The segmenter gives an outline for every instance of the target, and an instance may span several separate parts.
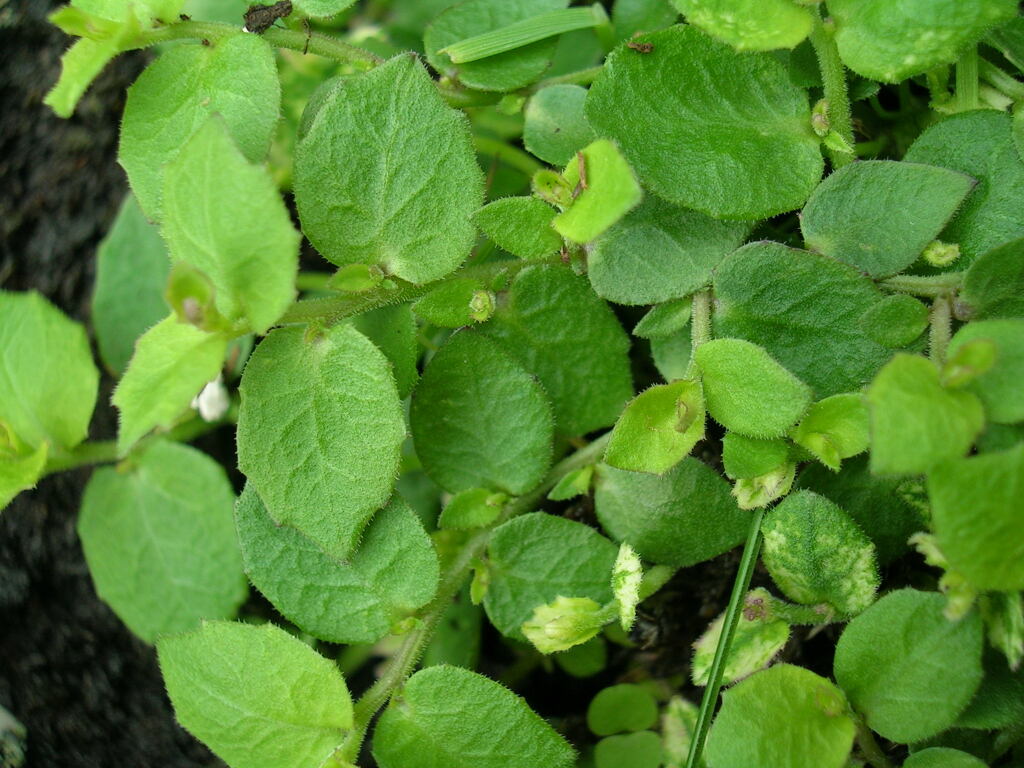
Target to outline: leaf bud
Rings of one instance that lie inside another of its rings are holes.
[[[929,265],[937,267],[945,267],[954,263],[960,256],[960,249],[958,244],[952,243],[944,243],[940,240],[936,240],[927,245],[921,255]]]
[[[596,636],[603,626],[613,620],[618,611],[615,601],[603,607],[590,598],[558,596],[552,603],[536,607],[532,617],[522,625],[522,631],[527,638],[541,653],[548,654],[564,650],[583,643]]]

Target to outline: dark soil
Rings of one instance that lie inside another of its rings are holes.
[[[74,527],[77,509],[88,469],[47,479],[33,492],[23,494],[0,514],[0,703],[27,728],[26,765],[40,768],[198,766],[215,764],[209,753],[175,723],[151,648],[135,638],[95,595]],[[127,183],[115,160],[118,124],[126,89],[145,63],[143,55],[123,55],[91,88],[71,120],[60,120],[40,103],[59,73],[59,59],[68,43],[64,34],[46,23],[45,16],[57,3],[0,0],[0,235],[0,289],[38,290],[75,319],[87,320],[95,246],[108,227],[125,192]],[[111,438],[115,426],[106,381],[92,429],[92,438]]]

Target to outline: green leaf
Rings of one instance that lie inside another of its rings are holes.
[[[669,26],[676,21],[678,14],[670,5],[661,0],[615,0],[612,13],[612,18],[617,39],[621,41],[631,37],[636,33],[652,32]]]
[[[565,740],[528,707],[524,700],[507,689],[483,676],[458,667],[437,666],[417,672],[405,685],[394,704],[386,710],[378,722],[373,739],[373,755],[381,768],[536,768],[571,768],[575,763],[574,751]]]
[[[209,622],[195,632],[162,638],[157,644],[160,667],[178,721],[233,768],[303,768],[324,764],[352,726],[352,704],[348,689],[334,662],[321,656],[303,642],[270,623],[260,626],[226,622]]]
[[[269,45],[257,35],[240,34],[227,37],[209,46],[185,43],[170,47],[144,71],[129,89],[121,129],[119,160],[143,211],[150,220],[161,221],[164,169],[178,154],[194,133],[214,114],[220,115],[234,143],[249,162],[261,162],[267,154],[279,117],[280,87],[273,53]]]
[[[660,736],[652,731],[642,731],[635,733],[608,737],[600,740],[595,747],[594,756],[596,768],[659,768],[662,764],[663,754]]]
[[[326,17],[335,15],[345,10],[354,4],[355,0],[293,0],[295,8],[301,14],[312,17]]]
[[[237,436],[239,469],[247,475],[275,522],[294,526],[331,556],[344,559],[352,551],[366,522],[391,495],[406,429],[390,365],[376,346],[350,326],[338,325],[308,339],[301,326],[273,330],[256,349],[246,366],[240,387],[241,400]]]
[[[903,764],[903,768],[986,768],[986,764],[981,760],[973,755],[960,750],[946,747],[930,747],[911,754]]]
[[[99,40],[86,38],[79,39],[65,52],[61,59],[62,72],[59,80],[45,96],[43,103],[52,108],[59,117],[68,118],[72,115],[79,101],[93,81],[111,60],[121,52],[123,37],[115,34],[111,37]]]
[[[727,685],[744,678],[769,665],[784,647],[790,637],[790,625],[779,619],[767,619],[744,610],[741,614],[736,625],[723,670],[723,683]],[[691,665],[691,678],[695,686],[707,686],[711,665],[720,641],[724,620],[724,613],[716,618],[694,644],[694,652]]]
[[[796,469],[796,462],[788,461],[767,473],[751,478],[740,478],[735,482],[732,493],[741,509],[748,510],[764,507],[786,495],[790,490],[795,479]]]
[[[866,310],[859,319],[860,328],[866,336],[877,343],[889,348],[899,348],[910,344],[918,338],[928,325],[929,317],[928,306],[908,294],[893,294],[883,298]]]
[[[797,6],[792,0],[672,0],[672,4],[686,16],[686,20],[714,37],[731,45],[739,51],[766,51],[781,48],[793,48],[807,37],[811,30],[814,18],[807,8]]]
[[[651,386],[628,404],[616,423],[604,459],[606,463],[619,469],[658,474],[664,473],[686,456],[704,435],[705,417],[704,405],[700,383],[685,379],[668,384]]]
[[[984,425],[984,411],[978,398],[969,392],[944,388],[940,383],[938,367],[924,357],[898,353],[879,373],[867,391],[871,425],[871,468],[873,473],[924,473],[941,461],[966,455]]]
[[[206,455],[188,446],[159,440],[129,462],[128,467],[102,468],[94,472],[84,493],[77,529],[97,593],[135,634],[151,644],[157,637],[196,629],[202,619],[225,619],[233,617],[248,591],[231,516],[235,496],[223,468]]]
[[[652,695],[647,689],[635,684],[618,684],[603,689],[592,699],[587,711],[587,724],[591,732],[599,736],[606,736],[622,732],[636,732],[645,730],[655,725],[658,715],[657,703]]]
[[[482,332],[500,341],[506,350],[520,361],[527,370],[538,378],[553,402],[557,434],[581,435],[613,424],[633,393],[628,356],[629,340],[609,307],[594,295],[584,278],[576,276],[567,267],[537,265],[521,271],[506,296],[502,298],[492,321],[482,327]]]
[[[493,534],[488,549],[490,585],[484,599],[484,606],[491,623],[507,637],[524,640],[521,625],[532,617],[535,608],[552,602],[557,597],[588,598],[603,606],[612,599],[611,575],[619,548],[588,525],[541,513],[532,513],[514,519],[500,526]]]
[[[939,594],[903,589],[886,595],[848,624],[837,644],[834,665],[835,678],[857,711],[863,713],[870,728],[889,740],[905,743],[926,739],[949,727],[971,699],[981,680],[982,624],[977,612],[973,611],[958,621],[951,621],[944,616],[945,598]]]
[[[205,274],[213,285],[216,307],[223,317],[261,335],[278,320],[294,299],[300,236],[291,223],[290,216],[268,173],[261,167],[250,165],[234,144],[224,121],[215,117],[197,130],[164,170],[163,205],[163,232],[174,260],[186,262]]]
[[[940,236],[943,242],[960,244],[962,256],[957,263],[958,268],[966,268],[981,254],[995,247],[1024,236],[1024,211],[1018,203],[1024,192],[1024,165],[1012,141],[1010,116],[994,110],[977,110],[951,116],[925,130],[908,150],[904,159],[908,162],[929,164],[964,173],[976,179],[978,183]],[[958,0],[942,0],[942,6]]]
[[[597,636],[589,641],[566,650],[555,654],[553,658],[560,669],[572,677],[581,678],[592,677],[606,668],[608,659],[607,645],[603,637]]]
[[[549,205],[534,197],[511,197],[494,201],[472,215],[473,221],[496,245],[514,255],[526,259],[540,259],[557,253],[563,244],[561,237],[550,226],[557,212]]]
[[[791,249],[776,243],[759,242],[745,246],[726,258],[715,270],[714,281],[715,300],[714,336],[742,338],[764,347],[770,355],[812,388],[818,397],[854,391],[866,384],[892,353],[870,339],[860,327],[860,316],[883,297],[870,280],[852,268],[822,255]]]
[[[578,151],[593,141],[596,137],[584,114],[584,105],[588,91],[581,86],[568,84],[557,84],[540,89],[527,103],[524,114],[523,141],[527,150],[543,161],[559,167],[564,167]]]
[[[790,446],[783,439],[761,439],[747,437],[734,432],[726,432],[722,442],[722,457],[725,473],[732,479],[749,479],[763,476],[777,469],[789,459]]]
[[[37,292],[21,293],[0,291],[0,425],[13,433],[16,439],[33,450],[48,442],[51,449],[72,448],[85,438],[97,395],[99,373],[93,361],[85,328],[70,319]]]
[[[552,225],[557,232],[567,239],[579,243],[590,242],[607,230],[640,202],[642,191],[632,170],[613,142],[599,138],[581,150],[569,161],[563,175],[567,183],[574,189],[572,205],[554,218]]]
[[[130,7],[139,23],[150,27],[156,19],[166,23],[173,22],[184,4],[184,0],[134,0]],[[120,0],[72,0],[72,6],[104,19],[120,21],[125,18],[125,4]]]
[[[115,390],[112,401],[119,411],[118,454],[124,456],[135,443],[154,428],[170,428],[189,407],[191,402],[207,383],[216,378],[222,366],[228,340],[224,335],[205,332],[179,321],[172,315],[151,328],[139,339],[133,356],[123,377]]]
[[[690,372],[690,362],[692,350],[692,341],[689,323],[684,328],[674,334],[654,337],[650,340],[651,354],[655,365],[659,372],[666,381],[670,381],[686,377]]]
[[[594,242],[588,253],[588,275],[595,291],[606,299],[624,304],[650,304],[687,296],[710,283],[713,269],[743,242],[749,230],[748,223],[717,221],[698,212],[687,210],[650,195],[642,203]]]
[[[679,25],[636,38],[636,42],[652,44],[652,50],[645,54],[623,45],[613,51],[590,91],[586,105],[586,117],[599,135],[615,139],[646,187],[666,200],[721,218],[758,219],[800,207],[817,183],[823,167],[818,138],[812,131],[806,92],[791,84],[782,66],[769,54],[741,54],[688,26]]]
[[[806,411],[812,399],[809,388],[777,362],[760,346],[738,339],[716,339],[702,345],[696,350],[695,359],[701,371],[705,398],[709,414],[726,428],[749,437],[766,438],[782,436]]]
[[[1024,590],[1024,531],[1020,525],[1024,495],[1024,443],[1011,449],[947,462],[928,475],[928,491],[932,509],[933,523],[940,547],[952,567],[980,590]]]
[[[984,678],[975,696],[956,722],[956,726],[984,730],[994,730],[1012,727],[1016,724],[1024,722],[1024,669],[1011,670],[1004,655],[990,647],[985,649],[982,660],[984,672]],[[1019,604],[1020,599],[1019,594],[1016,598]]]
[[[253,585],[287,618],[312,636],[335,643],[374,643],[389,632],[393,625],[427,603],[434,595],[438,581],[438,563],[434,549],[420,521],[404,501],[397,497],[375,514],[363,532],[358,549],[344,561],[326,556],[317,544],[292,527],[275,524],[250,482],[240,496],[235,512],[235,522],[246,570]]]
[[[738,508],[730,493],[728,484],[710,467],[692,457],[688,457],[662,476],[619,470],[602,465],[598,466],[595,496],[596,512],[601,525],[616,540],[627,542],[646,560],[654,563],[684,567],[712,558],[734,547],[744,539],[750,516]]]
[[[392,365],[392,372],[396,381],[399,398],[404,399],[409,395],[419,376],[417,365],[419,354],[416,323],[410,307],[404,304],[396,304],[363,313],[352,319],[353,326],[361,333],[371,340],[386,356]]]
[[[706,753],[709,764],[719,768],[840,768],[846,765],[855,733],[855,725],[847,713],[847,703],[842,691],[826,679],[808,670],[786,664],[780,664],[758,673],[723,693],[722,705],[709,734]]]
[[[471,529],[489,525],[497,519],[508,497],[504,494],[494,492],[485,488],[471,488],[455,494],[443,509],[438,522],[438,528],[463,529]]]
[[[838,473],[820,464],[812,464],[801,470],[796,486],[810,489],[828,498],[843,508],[876,545],[879,563],[885,565],[906,551],[908,538],[915,532],[925,529],[926,525],[919,511],[908,503],[903,480],[897,477],[876,477],[869,472],[867,456],[861,456],[845,462]]]
[[[563,476],[547,495],[548,499],[555,501],[562,501],[574,498],[588,493],[594,470],[594,465],[588,465],[580,469],[572,471]]]
[[[691,317],[691,299],[687,297],[662,303],[652,307],[634,327],[632,333],[635,336],[652,340],[672,336],[687,328]],[[589,265],[593,265],[593,253]]]
[[[880,583],[874,546],[845,511],[827,499],[810,491],[800,491],[787,497],[767,515],[762,528],[764,536],[762,559],[773,579],[785,595],[796,602],[808,605],[825,603],[843,617],[856,615],[872,604]]]
[[[418,284],[446,276],[468,256],[476,234],[469,216],[480,207],[483,195],[483,176],[477,164],[464,116],[444,104],[433,81],[412,54],[400,55],[362,75],[344,81],[328,94],[295,152],[294,189],[304,232],[319,252],[336,265],[359,263],[380,265],[386,272]]]
[[[1024,317],[1024,238],[1006,244],[981,255],[967,271],[959,298],[969,308],[973,318],[980,319],[1012,317]]]
[[[425,31],[423,42],[428,62],[440,73],[456,78],[467,87],[488,91],[511,91],[525,86],[538,79],[551,64],[557,41],[553,38],[547,38],[522,47],[479,60],[457,65],[441,50],[460,41],[514,24],[548,12],[563,9],[567,6],[567,0],[467,0],[449,8],[435,18]]]
[[[809,451],[813,456],[834,471],[838,471],[842,460],[864,452],[869,446],[869,425],[867,405],[862,393],[848,393],[833,396],[814,403],[799,424],[790,431],[789,435],[793,442]]]
[[[989,421],[1007,424],[1024,421],[1024,389],[1020,386],[1024,376],[1024,318],[1013,319],[987,320],[971,322],[958,331],[949,344],[948,355],[951,359],[968,344],[984,340],[995,346],[995,362],[992,368],[973,379],[966,387],[981,399]]]
[[[887,277],[902,271],[916,260],[928,244],[935,239],[974,186],[973,180],[964,174],[930,166],[895,161],[862,161],[845,166],[826,178],[810,197],[800,217],[800,225],[808,247],[846,263],[875,278]]]
[[[541,386],[513,359],[487,338],[477,333],[464,331],[453,336],[430,361],[413,395],[410,422],[417,453],[427,473],[441,486],[453,493],[470,488],[485,487],[515,495],[526,493],[542,480],[550,465],[552,454],[552,421],[550,405]]]
[[[493,312],[494,299],[493,294],[485,290],[481,282],[471,278],[458,278],[445,281],[429,291],[411,306],[415,314],[433,325],[444,328],[457,328],[488,319]]]
[[[0,510],[7,506],[21,491],[34,488],[44,469],[48,453],[48,444],[44,443],[33,451],[25,453],[9,455],[0,448]],[[0,424],[0,430],[4,426]]]
[[[894,83],[944,64],[952,63],[964,48],[977,42],[990,29],[1016,16],[1016,4],[1011,0],[913,0],[896,4],[888,0],[832,0],[828,9],[835,22],[835,39],[842,60],[850,69],[867,78]]]
[[[92,320],[101,357],[109,370],[118,375],[123,373],[132,355],[136,340],[149,328],[167,315],[168,307],[163,295],[170,268],[167,250],[157,228],[147,221],[134,197],[129,193],[124,199],[113,225],[97,249],[95,287],[92,299]]]

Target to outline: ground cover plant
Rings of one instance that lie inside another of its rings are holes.
[[[77,525],[96,591],[138,637],[154,645],[177,720],[231,767],[380,765],[384,768],[583,766],[753,768],[1024,765],[1024,426],[1024,112],[1024,23],[1006,0],[771,0],[630,0],[570,8],[565,0],[297,1],[250,7],[225,2],[77,0],[51,18],[76,39],[46,103],[66,117],[106,62],[125,50],[154,47],[156,56],[127,93],[118,155],[132,189],[100,251],[90,333],[36,293],[0,292],[0,504],[55,472],[95,463]],[[731,551],[730,596],[721,615],[685,615],[700,639],[669,650],[667,665],[644,664],[646,616],[694,569]],[[609,683],[573,705],[585,728],[538,714],[510,688],[518,664]],[[86,440],[102,373],[116,377],[117,440]],[[235,428],[238,454],[225,466],[188,444],[203,432]],[[479,645],[486,621],[515,661],[502,675],[484,674]],[[826,658],[793,665],[793,646],[828,639]],[[253,589],[275,609],[272,618],[242,608]]]

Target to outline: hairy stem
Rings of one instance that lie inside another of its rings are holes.
[[[870,729],[859,715],[855,718],[856,726],[856,739],[861,752],[869,765],[873,768],[893,768],[893,764],[884,753]]]
[[[973,45],[963,53],[956,63],[955,72],[955,105],[957,111],[965,111],[979,108],[979,65],[977,47]]]
[[[384,60],[371,52],[330,36],[319,33],[308,34],[304,32],[272,27],[261,35],[272,46],[314,54],[367,69],[374,67]],[[139,36],[137,44],[132,48],[145,48],[161,42],[182,39],[198,39],[213,42],[238,34],[245,34],[241,26],[218,22],[192,21],[188,20],[153,29]]]
[[[852,124],[852,115],[845,70],[834,37],[834,27],[828,22],[824,22],[817,17],[809,37],[817,58],[824,88],[824,97],[828,103],[828,117],[830,127],[851,147],[855,146]],[[855,155],[829,150],[830,158],[834,168],[840,168],[853,160]]]
[[[696,722],[685,768],[696,768],[702,753],[722,684],[725,665],[743,604],[757,560],[761,542],[760,530],[764,512],[763,507],[754,511],[728,606],[724,618],[720,637],[710,669],[707,683]]]
[[[520,171],[529,177],[545,166],[528,153],[501,140],[489,137],[474,135],[473,139],[474,147],[478,153],[494,157],[507,165]]]
[[[280,325],[304,323],[316,321],[330,325],[350,317],[383,307],[415,300],[432,290],[452,280],[471,278],[479,280],[488,287],[494,286],[496,282],[509,281],[521,270],[533,265],[558,262],[558,256],[547,259],[503,261],[465,267],[446,278],[430,283],[419,285],[396,279],[390,279],[377,288],[361,293],[343,293],[332,297],[300,300],[289,308],[279,322]]]
[[[610,432],[567,457],[554,466],[539,486],[508,504],[495,522],[472,536],[442,572],[437,593],[423,611],[420,624],[407,635],[398,651],[392,656],[380,678],[354,704],[354,728],[341,747],[340,754],[343,759],[354,762],[357,758],[371,720],[412,673],[431,639],[444,612],[464,584],[474,562],[484,553],[494,529],[513,517],[533,510],[551,488],[563,477],[571,472],[595,462],[601,457],[610,437]]]
[[[116,440],[85,442],[68,451],[56,453],[48,458],[41,477],[89,465],[112,463],[119,460]],[[215,422],[206,422],[197,415],[190,419],[165,432],[152,434],[142,439],[132,451],[137,452],[144,446],[153,440],[162,439],[180,442],[188,442],[220,426],[233,421],[237,417],[230,414],[223,419]]]
[[[948,294],[958,289],[963,282],[964,272],[950,272],[929,276],[907,275],[898,275],[878,282],[878,287],[892,292],[905,293],[916,296],[928,298],[934,298]]]
[[[710,288],[706,288],[693,294],[691,301],[691,351],[685,378],[700,381],[700,371],[696,364],[695,354],[699,346],[711,340],[712,334],[712,297]]]
[[[949,294],[944,294],[935,298],[932,304],[929,326],[929,356],[936,365],[940,367],[945,363],[948,345],[951,337],[952,315],[952,303]]]

